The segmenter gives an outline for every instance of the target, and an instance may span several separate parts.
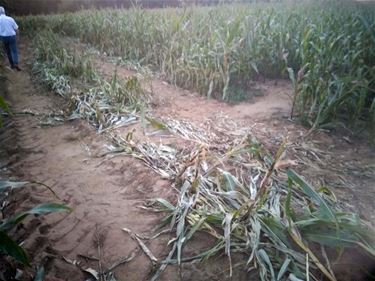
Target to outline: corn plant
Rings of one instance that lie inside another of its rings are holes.
[[[71,83],[78,79],[82,83],[93,82],[97,75],[95,71],[92,63],[89,57],[82,52],[68,49],[62,44],[61,38],[52,32],[48,30],[47,31],[37,35],[33,41],[35,61],[33,65],[33,70],[34,74],[38,75],[44,83],[53,90],[61,95],[63,95],[71,90]]]
[[[133,122],[137,119],[136,112],[141,110],[146,102],[147,96],[141,85],[140,80],[136,77],[130,77],[124,81],[119,79],[116,70],[111,79],[106,80],[99,75],[94,69],[94,65],[89,55],[84,55],[82,51],[78,51],[73,48],[58,35],[48,30],[38,33],[33,42],[34,52],[33,73],[49,88],[55,92],[68,99],[71,106],[72,114],[70,118],[82,117],[97,127],[99,131],[106,130]]]
[[[31,215],[40,215],[57,212],[62,212],[71,211],[71,209],[65,205],[54,203],[49,203],[41,204],[30,209],[25,211],[20,212],[8,217],[4,214],[4,210],[6,206],[5,202],[2,202],[1,213],[2,211],[2,218],[0,222],[0,253],[7,255],[11,257],[22,264],[26,266],[30,266],[30,261],[24,249],[15,241],[8,234],[19,224],[26,218]],[[11,191],[25,187],[28,182],[17,182],[4,180],[0,180],[0,197],[2,201],[9,196]]]
[[[328,10],[322,13],[326,20],[306,26],[304,30],[301,45],[299,49],[302,69],[298,78],[300,86],[295,96],[295,106],[300,116],[306,120],[314,128],[325,126],[331,126],[341,121],[353,128],[372,119],[374,114],[372,106],[375,96],[374,87],[374,68],[373,59],[375,55],[374,24],[370,17],[364,16],[359,9],[353,11],[335,6],[336,11]]]

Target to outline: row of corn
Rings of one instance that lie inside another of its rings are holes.
[[[102,51],[152,68],[164,78],[181,87],[197,91],[203,95],[224,100],[231,100],[241,94],[245,97],[249,87],[249,81],[257,80],[261,78],[290,78],[293,84],[294,96],[293,116],[298,117],[313,128],[330,127],[342,125],[348,128],[374,128],[375,114],[375,7],[344,1],[302,1],[297,4],[291,5],[281,3],[272,5],[240,5],[147,10],[139,8],[127,10],[93,10],[49,16],[26,17],[21,19],[24,31],[30,34],[45,29],[78,38],[82,41],[94,45]]]

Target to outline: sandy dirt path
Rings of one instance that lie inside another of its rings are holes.
[[[256,82],[254,87],[257,94],[252,96],[246,101],[240,103],[230,104],[203,97],[197,93],[182,89],[156,78],[152,78],[146,83],[145,88],[152,93],[153,102],[155,106],[153,114],[157,116],[169,116],[180,119],[186,119],[197,124],[201,123],[211,118],[215,118],[219,114],[230,116],[233,120],[240,121],[249,121],[254,122],[255,120],[268,119],[272,117],[280,118],[289,116],[291,111],[292,101],[291,95],[292,91],[290,82],[286,80],[268,80]],[[106,58],[96,59],[96,67],[107,77],[112,77],[116,70],[119,77],[123,79],[136,74],[136,72],[120,66],[116,66],[112,63],[108,62]]]
[[[27,221],[23,231],[29,235],[25,242],[25,247],[32,257],[36,258],[35,263],[43,263],[42,258],[49,254],[64,256],[70,259],[76,259],[78,254],[97,256],[97,249],[94,245],[95,236],[99,233],[103,233],[105,240],[103,246],[103,263],[108,266],[120,258],[129,255],[138,245],[121,228],[126,227],[137,233],[148,234],[159,222],[160,217],[151,212],[139,208],[148,198],[167,197],[173,194],[168,182],[162,179],[138,161],[130,157],[115,158],[108,160],[96,157],[107,142],[100,136],[95,133],[94,129],[83,121],[76,121],[53,127],[40,128],[37,117],[27,114],[14,115],[5,128],[6,134],[1,136],[3,140],[7,136],[7,141],[2,148],[8,151],[10,158],[6,164],[9,173],[25,180],[39,181],[51,186],[65,203],[72,207],[74,211],[68,215],[56,214]],[[10,81],[9,94],[12,110],[17,113],[25,110],[46,114],[60,107],[63,101],[40,90],[35,88],[28,73],[24,71],[19,73],[13,72],[9,74]],[[143,255],[139,254],[130,264],[119,268],[119,276],[126,274],[126,278],[119,278],[119,280],[144,280],[152,269],[150,261]],[[54,259],[45,264],[51,276],[63,280],[84,280],[84,276],[73,266],[67,264],[58,259]],[[29,194],[21,204],[20,209],[42,202],[53,200],[49,193],[40,188],[32,187]],[[158,255],[163,253],[168,237],[166,236],[158,241],[154,241],[150,247]],[[16,235],[22,236],[20,232]]]

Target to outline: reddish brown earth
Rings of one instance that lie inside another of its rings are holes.
[[[7,165],[11,173],[23,179],[43,182],[53,188],[62,200],[75,210],[69,214],[58,214],[32,220],[25,224],[25,232],[30,235],[25,242],[25,247],[32,256],[36,258],[35,263],[40,262],[41,257],[47,254],[56,254],[75,260],[78,254],[97,256],[93,240],[97,230],[105,233],[104,260],[109,264],[133,251],[136,245],[128,235],[121,231],[122,227],[127,227],[138,233],[148,233],[160,220],[155,214],[144,211],[138,207],[148,198],[172,196],[172,192],[168,183],[146,168],[140,162],[128,157],[119,158],[105,161],[95,155],[103,149],[105,140],[96,134],[90,126],[82,121],[78,121],[51,128],[39,128],[34,116],[14,116],[9,130],[14,131],[13,141],[17,143],[17,153],[10,156],[16,159]],[[13,111],[17,112],[27,108],[37,112],[47,112],[55,108],[56,97],[37,94],[27,73],[11,73],[10,97]],[[55,258],[50,265],[50,275],[63,280],[83,280],[83,276],[77,268]],[[138,270],[138,264],[148,265],[148,260],[140,254],[134,262],[128,265],[126,271],[130,280],[143,280],[149,272],[147,265],[143,271]],[[49,193],[40,188],[31,188],[28,198],[21,204],[20,208],[53,199]],[[162,254],[166,240],[160,242],[155,242],[153,246]]]
[[[274,80],[262,82],[257,84],[256,90],[259,94],[244,102],[232,105],[212,99],[208,99],[193,92],[179,88],[159,79],[153,79],[144,86],[153,93],[153,101],[156,106],[153,112],[156,116],[169,116],[180,119],[185,119],[198,124],[216,116],[218,114],[226,115],[237,121],[246,120],[251,121],[253,124],[255,120],[266,119],[272,116],[289,116],[292,102],[291,94],[291,87],[289,82],[285,80]],[[116,69],[119,76],[123,78],[136,74],[136,72],[117,66],[116,68],[112,63],[106,62],[105,57],[97,61],[97,66],[106,77],[111,77]]]
[[[72,260],[77,260],[97,270],[98,262],[87,261],[79,255],[98,256],[96,237],[103,236],[102,264],[104,268],[133,252],[139,245],[120,229],[125,227],[137,233],[148,235],[155,233],[155,229],[163,215],[141,208],[148,199],[162,197],[173,201],[177,197],[169,181],[164,180],[140,161],[125,155],[99,157],[109,143],[105,136],[97,134],[93,127],[83,121],[78,120],[51,127],[40,127],[38,118],[29,114],[16,114],[6,120],[6,127],[1,129],[0,176],[42,182],[52,187],[62,200],[74,210],[68,214],[56,214],[28,219],[14,234],[19,241],[24,240],[24,245],[33,260],[33,266],[44,264],[48,275],[47,280],[86,280],[88,276],[76,267],[64,261],[62,257]],[[151,113],[157,117],[170,116],[177,119],[190,121],[198,126],[220,114],[235,120],[242,126],[254,127],[258,137],[273,150],[279,141],[288,136],[294,140],[306,141],[300,137],[307,133],[305,129],[286,120],[290,110],[290,87],[287,81],[267,81],[259,85],[263,95],[255,98],[252,102],[230,105],[203,98],[193,93],[172,86],[154,78],[153,85],[155,105]],[[325,133],[320,133],[309,139],[315,143],[325,161],[321,163],[315,159],[311,165],[302,162],[297,169],[302,170],[313,182],[320,183],[324,182],[331,186],[339,198],[375,225],[374,206],[375,191],[373,170],[365,170],[374,164],[375,154],[365,141],[350,137],[349,142],[345,135],[331,136]],[[58,109],[64,108],[64,101],[35,84],[27,71],[18,73],[9,71],[10,85],[8,99],[14,112],[20,112],[25,109],[47,114]],[[232,278],[228,278],[228,264],[225,257],[219,257],[203,264],[184,264],[180,273],[176,267],[169,266],[159,280],[249,280],[250,276],[237,267]],[[154,270],[151,261],[139,250],[135,259],[120,266],[114,271],[118,280],[148,280]],[[15,193],[12,198],[14,202],[9,212],[26,208],[42,202],[57,201],[42,187],[31,185],[21,192]],[[171,249],[166,244],[173,236],[163,235],[145,243],[157,258],[163,259]],[[185,252],[189,256],[209,247],[212,241],[202,234]],[[105,75],[111,75],[116,66],[102,60],[99,66]],[[117,69],[121,78],[134,73],[122,67]],[[28,280],[33,270],[27,270],[23,280]],[[21,47],[25,56],[25,45]],[[348,263],[357,263],[350,259]]]

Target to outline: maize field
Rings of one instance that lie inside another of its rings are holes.
[[[374,128],[375,112],[374,72],[375,48],[375,8],[356,4],[349,1],[315,1],[292,5],[281,4],[272,6],[260,5],[245,5],[223,6],[211,8],[197,7],[181,9],[168,9],[146,10],[142,9],[85,11],[51,16],[26,17],[21,20],[24,31],[30,34],[48,29],[61,34],[78,38],[83,42],[90,43],[104,52],[150,67],[170,82],[184,88],[197,91],[202,95],[227,101],[246,90],[250,81],[265,78],[291,78],[294,90],[294,105],[291,115],[299,118],[313,128],[331,128],[338,125],[352,129]]]
[[[292,169],[284,169],[281,164],[287,151],[297,158],[300,166],[307,168],[318,162],[324,166],[327,152],[296,142],[274,141],[272,149],[258,140],[255,131],[224,118],[199,126],[184,120],[153,116],[150,104],[152,92],[145,89],[145,76],[137,75],[121,79],[116,70],[120,63],[151,71],[153,76],[185,89],[197,92],[204,97],[226,102],[245,100],[253,82],[267,79],[290,80],[292,105],[290,115],[312,131],[341,127],[352,133],[365,133],[372,139],[375,135],[375,6],[348,1],[317,1],[283,2],[271,4],[239,4],[202,7],[171,8],[147,10],[136,6],[128,10],[84,10],[73,13],[21,17],[17,19],[32,48],[31,73],[49,89],[63,97],[69,105],[69,114],[64,114],[64,121],[81,118],[86,120],[109,139],[113,148],[108,154],[120,152],[138,159],[164,179],[168,179],[177,197],[175,201],[162,198],[147,201],[143,207],[165,214],[158,232],[152,238],[169,232],[174,237],[168,242],[169,254],[160,262],[141,240],[152,240],[124,228],[152,261],[153,269],[150,281],[159,279],[167,266],[206,260],[213,256],[223,254],[228,258],[229,277],[238,265],[248,272],[255,271],[260,280],[324,280],[337,281],[334,264],[346,249],[355,249],[373,259],[375,255],[374,231],[368,222],[339,205],[333,192],[326,185],[314,186],[309,180]],[[202,249],[198,255],[187,256],[183,253],[198,232],[207,234],[215,241],[211,248]],[[116,69],[109,78],[97,69],[95,56],[116,60]],[[116,129],[137,124],[141,125],[145,138],[135,140],[135,130],[120,134]],[[186,141],[189,145],[182,147],[162,143],[163,134]],[[116,280],[113,272],[99,268],[94,280]],[[240,255],[241,263],[234,264],[234,257]],[[160,136],[160,143],[153,142],[152,136]]]

